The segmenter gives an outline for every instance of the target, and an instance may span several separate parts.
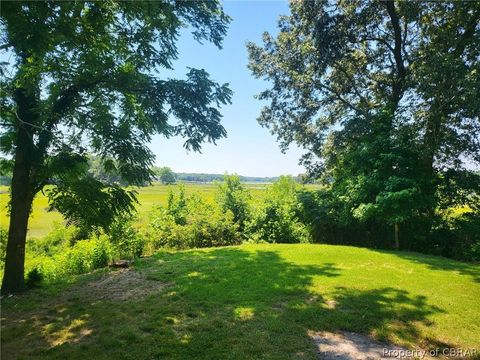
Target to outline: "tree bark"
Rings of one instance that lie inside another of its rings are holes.
[[[33,140],[34,126],[38,115],[35,111],[36,107],[36,99],[33,93],[20,88],[15,93],[15,100],[17,104],[18,112],[17,116],[18,121],[16,145],[12,178],[10,206],[10,220],[6,253],[4,275],[2,283],[2,293],[12,293],[25,290],[24,273],[25,251],[26,237],[28,226],[28,221],[35,192],[34,182],[32,180],[32,168],[35,152]]]
[[[395,230],[394,239],[394,244],[395,250],[399,250],[400,247],[399,242],[399,224],[397,223],[396,222],[394,226]]]
[[[28,147],[30,142],[29,135],[25,129],[20,128],[18,132],[18,143],[15,155],[15,160],[11,188],[11,199],[10,220],[5,262],[5,269],[2,284],[2,293],[13,293],[25,290],[24,277],[25,246],[28,224],[28,220],[33,200],[33,192],[30,185],[30,163]]]

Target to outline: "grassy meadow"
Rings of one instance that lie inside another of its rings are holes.
[[[132,296],[120,300],[112,296],[119,290],[128,293],[122,286],[122,272],[108,273],[104,270],[77,277],[73,283],[64,282],[38,289],[24,295],[5,299],[2,305],[2,358],[35,359],[247,359],[315,359],[316,351],[308,335],[310,331],[351,331],[370,335],[377,339],[408,347],[426,349],[444,347],[480,348],[480,266],[442,258],[406,252],[390,252],[343,246],[303,244],[261,244],[185,251],[160,251],[156,255],[136,260],[135,269],[143,278],[136,283],[132,277],[124,286],[138,289]],[[108,277],[116,278],[114,287],[107,281]]]
[[[405,251],[383,251],[355,247],[300,243],[292,244],[253,243],[252,237],[241,245],[225,247],[210,247],[187,250],[159,247],[133,258],[133,266],[128,269],[114,270],[107,267],[108,259],[96,268],[89,262],[101,258],[103,238],[94,238],[68,245],[68,230],[58,229],[46,236],[62,218],[58,212],[47,212],[47,198],[40,194],[35,200],[29,233],[32,253],[27,256],[27,269],[38,268],[44,274],[54,274],[47,281],[23,294],[2,298],[1,358],[10,359],[266,359],[315,359],[317,350],[311,338],[311,333],[347,331],[367,335],[374,339],[412,349],[480,348],[480,265]],[[189,208],[192,223],[180,225],[160,217],[161,232],[153,234],[153,243],[169,235],[174,240],[196,232],[197,228],[206,229],[220,241],[229,234],[213,227],[226,220],[214,212],[201,214],[202,206]],[[139,201],[137,227],[146,224],[151,210],[157,205],[165,205],[170,191],[179,190],[179,185],[156,185],[137,189]],[[184,184],[185,196],[195,194],[207,202],[215,202],[217,184]],[[255,207],[269,198],[268,184],[245,184],[251,195],[248,201]],[[1,195],[2,205],[8,201],[8,190],[4,188]],[[9,219],[2,207],[2,225]],[[119,233],[121,242],[132,232]],[[283,223],[275,222],[274,231]],[[200,212],[200,222],[194,221]]]
[[[38,193],[34,201],[32,214],[29,220],[29,227],[28,236],[34,238],[43,237],[53,230],[55,225],[63,223],[63,218],[61,214],[56,211],[48,211],[48,199],[44,194]],[[140,224],[146,220],[148,216],[148,212],[156,205],[165,205],[170,191],[178,189],[178,185],[167,185],[155,184],[151,186],[145,187],[134,188],[138,193],[138,199],[139,203],[137,206],[138,216],[138,220]],[[213,183],[200,184],[184,183],[186,195],[196,194],[207,201],[213,201],[217,185]],[[7,206],[9,199],[9,188],[6,186],[0,186],[0,226],[3,228],[8,228],[8,215]],[[256,183],[248,183],[244,185],[251,193],[253,202],[262,197],[268,184]]]

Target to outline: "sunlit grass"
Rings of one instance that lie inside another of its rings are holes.
[[[2,358],[65,359],[150,359],[155,358],[180,359],[314,359],[316,355],[307,331],[351,331],[370,335],[378,339],[409,347],[426,349],[447,346],[479,349],[480,338],[480,267],[437,257],[405,252],[386,252],[343,246],[313,245],[278,245],[246,245],[235,247],[159,253],[136,263],[135,268],[151,281],[155,280],[169,285],[160,292],[124,301],[111,301],[84,296],[85,282],[100,277],[94,274],[76,278],[79,285],[53,284],[24,296],[3,300]]]

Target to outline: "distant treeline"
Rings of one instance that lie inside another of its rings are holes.
[[[161,167],[153,166],[152,170],[155,174],[156,179],[165,183],[173,183],[177,181],[182,182],[190,182],[207,183],[215,181],[223,181],[225,174],[197,173],[174,172],[168,167]],[[93,155],[89,155],[88,158],[89,174],[93,176],[95,179],[111,183],[118,183],[124,185],[128,185],[122,179],[116,168],[112,168],[107,171],[100,157]],[[240,181],[243,182],[272,183],[278,180],[280,176],[270,177],[246,176],[239,175]],[[10,169],[0,169],[0,185],[5,185],[9,186],[11,182],[11,173]],[[293,177],[298,183],[306,182],[303,176],[301,174]],[[49,181],[54,181],[54,178]]]
[[[203,182],[222,181],[225,175],[221,174],[195,173],[175,173],[176,179],[177,181],[196,182]],[[243,176],[239,176],[242,182],[253,182],[270,183],[276,181],[280,177],[263,177]]]

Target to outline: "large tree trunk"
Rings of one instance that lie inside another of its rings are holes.
[[[33,192],[30,186],[30,164],[27,152],[19,145],[16,152],[11,189],[11,204],[10,221],[6,254],[4,275],[2,285],[2,293],[7,293],[18,292],[24,290],[24,271],[25,247],[28,221],[33,199]],[[19,138],[29,135],[23,130],[19,130]]]
[[[2,293],[10,293],[22,291],[25,287],[24,280],[24,270],[26,237],[29,217],[35,192],[32,180],[32,167],[34,154],[33,135],[33,130],[31,126],[36,119],[32,115],[33,103],[32,98],[28,96],[24,91],[18,90],[16,99],[19,111],[18,113],[19,123],[17,134],[11,190],[10,215],[10,220],[5,262],[5,269],[2,284]]]

